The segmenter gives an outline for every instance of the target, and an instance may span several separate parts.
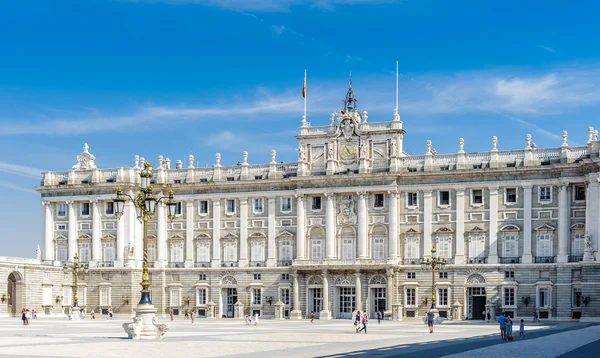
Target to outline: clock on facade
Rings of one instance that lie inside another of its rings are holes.
[[[351,144],[342,144],[340,145],[339,154],[341,159],[344,160],[352,160],[356,158],[357,154],[357,150],[355,145]]]

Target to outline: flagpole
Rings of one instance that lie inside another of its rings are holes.
[[[306,99],[307,95],[306,90],[306,86],[305,84],[305,88],[304,105],[304,116],[306,120],[307,109],[306,111],[307,104],[307,100]],[[306,68],[305,71],[304,76],[306,82]]]
[[[398,77],[398,60],[396,63],[396,98],[395,109],[398,110]]]

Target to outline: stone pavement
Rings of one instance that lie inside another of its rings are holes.
[[[31,326],[22,326],[20,319],[0,319],[0,357],[216,357],[220,356],[239,357],[314,357],[371,356],[386,357],[417,356],[421,358],[446,356],[453,357],[468,357],[483,356],[487,358],[523,355],[529,357],[569,357],[569,352],[584,354],[586,345],[594,347],[600,337],[600,326],[571,323],[553,323],[527,326],[526,340],[520,341],[504,342],[500,340],[497,325],[481,322],[445,323],[435,327],[434,334],[429,334],[426,326],[421,322],[396,322],[382,321],[380,326],[373,319],[368,327],[368,334],[356,334],[350,320],[316,321],[313,325],[308,321],[285,321],[261,320],[259,326],[247,326],[241,320],[198,320],[193,324],[189,321],[163,322],[171,325],[166,340],[144,342],[128,340],[121,326],[125,320],[109,321],[102,319],[73,322],[58,318],[52,319],[42,317],[31,321]]]

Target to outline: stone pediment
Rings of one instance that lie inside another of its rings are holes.
[[[440,234],[453,233],[453,230],[449,228],[445,227],[443,227],[438,229],[434,232],[437,234]]]
[[[418,230],[413,228],[411,228],[404,233],[407,235],[417,235],[422,233]]]
[[[534,229],[536,231],[553,231],[556,229],[548,224],[544,224],[540,226],[539,226]]]
[[[239,236],[231,232],[230,232],[223,236],[222,239],[229,240],[235,240],[239,239]]]
[[[502,227],[501,226],[500,231],[520,231],[520,228],[518,226],[514,225],[506,225]]]
[[[474,227],[468,231],[471,233],[482,233],[486,231],[481,228],[477,226]]]
[[[83,152],[78,155],[77,158],[77,164],[72,167],[72,169],[77,170],[83,170],[96,169],[97,167],[95,163],[95,156],[90,153],[89,152],[89,147],[87,143],[85,143],[83,148]]]
[[[284,230],[280,232],[278,236],[280,238],[294,238],[295,236],[296,235],[290,232],[291,231]]]
[[[201,233],[199,234],[194,238],[197,239],[211,239],[211,236],[209,234],[205,233]]]
[[[116,239],[116,235],[115,235],[112,233],[107,233],[101,238],[106,239]]]
[[[178,234],[176,234],[172,236],[169,238],[172,240],[183,240],[185,239],[182,235]]]
[[[266,235],[262,232],[254,232],[256,233],[252,233],[249,237],[250,238],[258,239],[262,239],[266,238]]]

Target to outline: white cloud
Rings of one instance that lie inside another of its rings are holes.
[[[28,177],[39,179],[43,170],[26,166],[0,161],[0,172],[5,172],[5,173],[18,175]]]
[[[0,187],[8,188],[9,189],[16,190],[24,192],[31,194],[38,194],[35,190],[27,188],[22,187],[17,185],[10,182],[4,181],[0,181]]]
[[[271,28],[277,35],[281,35],[286,29],[286,27],[282,25],[280,26],[276,25],[272,25]]]
[[[556,50],[554,48],[547,46],[539,45],[538,47],[548,52],[552,53],[556,53]]]
[[[516,78],[507,80],[503,79],[497,80],[495,86],[495,93],[500,97],[506,98],[508,102],[506,103],[508,107],[516,109],[531,108],[545,103],[550,100],[555,101],[561,94],[557,91],[560,84],[555,73],[538,78],[530,78],[526,79]]]

